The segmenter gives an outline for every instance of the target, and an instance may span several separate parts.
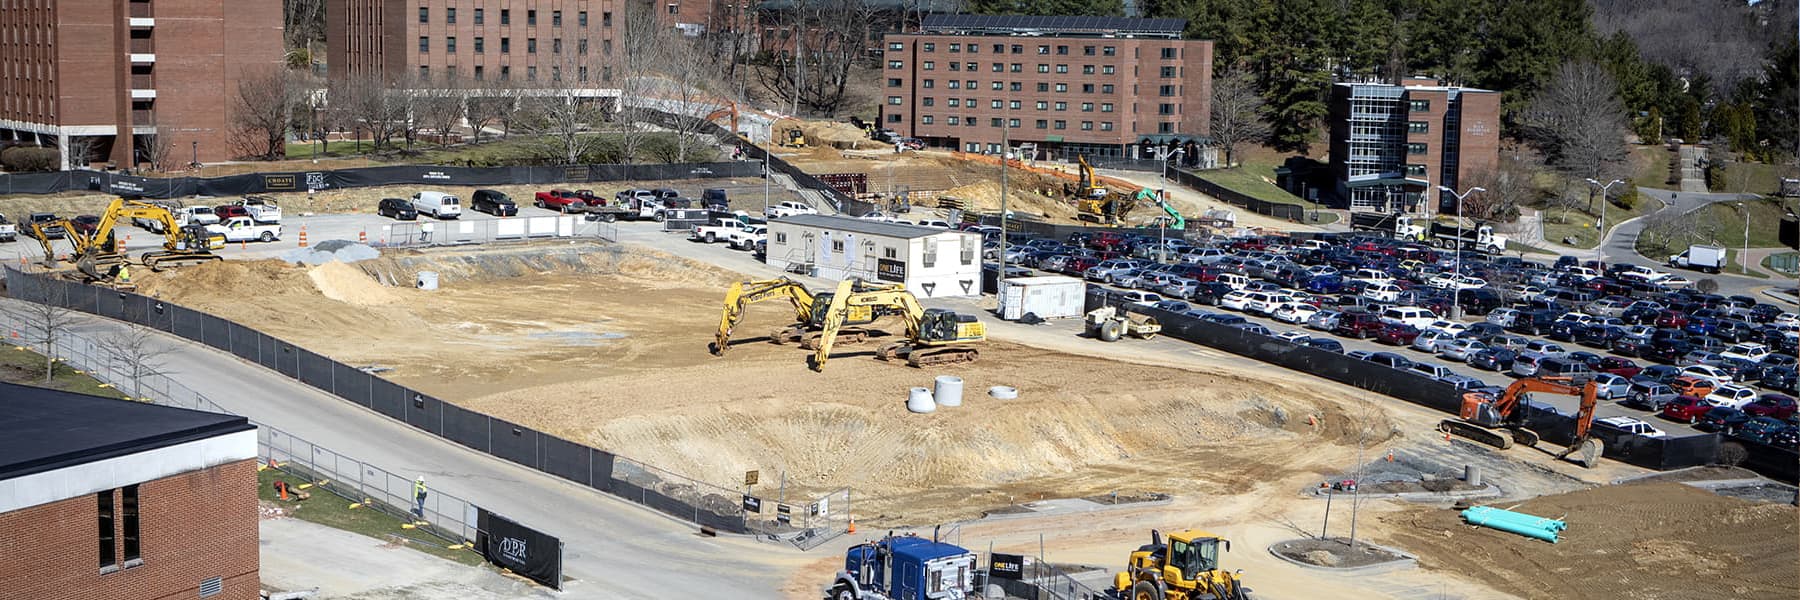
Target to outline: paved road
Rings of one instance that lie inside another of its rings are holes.
[[[1610,232],[1603,244],[1606,260],[1642,265],[1661,270],[1672,270],[1666,263],[1667,257],[1646,257],[1638,254],[1636,247],[1637,237],[1643,233],[1647,219],[1640,217],[1617,224]],[[1668,211],[1677,214],[1686,214],[1709,204],[1759,198],[1753,194],[1676,192],[1639,186],[1640,193],[1663,202],[1666,206],[1659,212]],[[1772,281],[1725,273],[1710,275],[1693,272],[1682,274],[1690,279],[1709,277],[1720,283],[1720,293],[1729,295],[1733,294],[1756,295],[1756,291],[1772,285]]]
[[[565,572],[576,580],[567,587],[573,597],[663,598],[676,586],[686,595],[715,598],[778,598],[783,576],[794,565],[822,555],[800,553],[788,546],[763,544],[744,538],[706,538],[696,535],[696,528],[636,505],[474,451],[436,437],[205,346],[159,334],[156,343],[170,350],[165,359],[176,379],[233,413],[244,415],[324,447],[393,472],[424,475],[436,490],[463,498],[561,538],[565,545]],[[127,327],[122,323],[84,315],[74,333],[100,340]],[[0,309],[15,309],[20,302],[0,298]]]

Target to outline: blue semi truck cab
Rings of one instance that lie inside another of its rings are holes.
[[[854,546],[846,551],[845,567],[836,574],[834,583],[826,590],[826,600],[960,600],[973,596],[976,567],[976,555],[961,547],[911,535],[891,536]]]

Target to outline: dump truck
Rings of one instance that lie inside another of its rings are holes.
[[[1403,214],[1368,212],[1353,212],[1351,226],[1353,230],[1377,232],[1396,239],[1421,240],[1425,237],[1425,228],[1414,223],[1412,217]]]
[[[973,552],[958,546],[913,535],[896,536],[891,534],[884,538],[850,547],[846,552],[843,569],[837,571],[833,583],[825,588],[824,600],[941,600],[971,598],[974,594],[977,557]]]
[[[1456,225],[1447,225],[1433,222],[1430,227],[1430,240],[1433,245],[1445,249],[1454,249],[1459,248],[1492,254],[1504,253],[1507,241],[1506,237],[1495,234],[1489,225],[1480,225],[1471,227]]]

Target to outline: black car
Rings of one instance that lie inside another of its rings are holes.
[[[1562,342],[1574,342],[1577,337],[1577,332],[1585,326],[1578,322],[1574,321],[1555,321],[1549,328],[1548,338],[1554,340]]]
[[[518,214],[518,207],[514,201],[505,194],[496,190],[486,189],[480,189],[475,191],[470,201],[470,210],[487,213],[496,216],[514,216]]]
[[[377,215],[389,217],[399,220],[415,220],[419,217],[416,210],[407,199],[399,198],[384,198],[379,201]]]
[[[1198,304],[1217,305],[1223,296],[1234,290],[1230,285],[1218,282],[1203,282],[1198,284],[1193,292],[1189,295],[1187,299]]]
[[[1700,416],[1694,427],[1704,431],[1716,431],[1731,434],[1755,417],[1737,408],[1723,407],[1714,407],[1707,411],[1704,415]]]
[[[1365,358],[1366,361],[1398,370],[1406,370],[1411,368],[1414,363],[1409,359],[1405,357],[1394,353],[1386,352],[1376,352]]]
[[[1576,331],[1576,341],[1582,345],[1597,348],[1609,348],[1618,340],[1624,337],[1625,332],[1623,328],[1613,325],[1602,325],[1585,326]]]
[[[1471,355],[1466,362],[1470,367],[1479,369],[1504,372],[1510,370],[1517,356],[1515,351],[1504,348],[1494,348],[1490,347]]]
[[[1523,312],[1519,314],[1510,328],[1514,332],[1531,335],[1541,335],[1550,329],[1552,325],[1560,315],[1560,312],[1552,310],[1533,310]]]
[[[1498,292],[1488,288],[1481,288],[1470,290],[1465,290],[1455,294],[1457,303],[1465,313],[1478,316],[1487,314],[1492,311],[1505,305],[1504,301]]]
[[[1307,340],[1306,345],[1312,348],[1339,353],[1343,353],[1344,349],[1341,343],[1334,339],[1323,337],[1314,337]]]
[[[1644,352],[1650,348],[1650,344],[1647,340],[1640,338],[1625,337],[1612,342],[1611,349],[1614,354],[1632,357],[1643,357]]]
[[[709,188],[703,190],[701,201],[703,207],[712,210],[725,211],[729,211],[729,204],[727,194],[727,190],[720,188]]]

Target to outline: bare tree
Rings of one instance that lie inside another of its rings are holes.
[[[251,72],[240,78],[233,97],[232,118],[236,131],[254,155],[267,160],[276,160],[286,157],[286,136],[291,128],[294,111],[300,106],[305,94],[305,83],[302,77],[285,68],[270,66]]]
[[[91,137],[83,136],[69,136],[64,143],[62,149],[65,159],[72,168],[79,168],[86,167],[95,157],[97,153],[97,140]]]
[[[508,82],[490,81],[479,81],[468,90],[466,114],[472,131],[472,142],[479,143],[483,130],[490,126],[503,124],[510,120],[518,105],[517,95]]]
[[[1481,187],[1487,191],[1469,195],[1464,201],[1461,214],[1479,220],[1506,223],[1516,221],[1520,215],[1520,207],[1537,204],[1546,194],[1533,179],[1540,166],[1534,155],[1506,149],[1501,152],[1500,160],[1492,168],[1476,171],[1460,184],[1466,187]]]
[[[845,100],[848,84],[857,61],[871,35],[876,9],[872,4],[855,0],[797,0],[781,18],[792,31],[793,52],[774,55],[759,71],[759,81],[764,88],[783,101],[792,105],[796,115],[806,109],[827,113],[836,111]]]
[[[174,133],[176,128],[159,120],[151,135],[141,137],[141,154],[143,161],[150,164],[151,169],[161,171],[168,169],[173,158],[175,147]]]
[[[403,99],[404,91],[395,89],[378,76],[362,75],[348,78],[338,82],[330,91],[330,104],[337,110],[345,125],[356,129],[359,134],[365,130],[373,137],[375,151],[382,150],[401,129],[407,118],[407,106]]]
[[[160,376],[166,377],[172,374],[167,365],[167,357],[175,351],[175,347],[157,343],[153,329],[132,323],[126,329],[107,336],[99,342],[101,349],[107,352],[112,363],[127,381],[130,399],[148,400],[143,385],[148,378]]]
[[[1225,165],[1227,169],[1234,164],[1238,146],[1248,143],[1258,143],[1266,139],[1271,129],[1263,115],[1265,102],[1255,84],[1254,75],[1239,67],[1234,66],[1213,81],[1211,104],[1211,133],[1213,138],[1225,151]]]
[[[662,99],[662,105],[667,112],[677,115],[668,127],[676,134],[674,162],[686,162],[702,148],[711,145],[700,137],[701,129],[705,127],[707,117],[730,104],[722,95],[730,92],[723,89],[722,73],[714,68],[714,63],[697,59],[701,48],[666,29],[660,35],[664,38],[655,46],[656,90],[653,95]],[[692,117],[684,120],[681,116]]]
[[[602,99],[586,94],[586,88],[580,80],[583,76],[592,77],[591,71],[584,71],[588,62],[577,56],[565,55],[559,60],[550,61],[548,76],[528,80],[521,89],[520,108],[514,124],[521,132],[532,136],[529,146],[542,157],[568,164],[581,163],[582,157],[602,148],[607,138],[592,130],[605,120],[605,104]],[[567,76],[574,71],[574,77]]]
[[[439,137],[439,146],[448,145],[450,135],[462,122],[465,116],[465,109],[468,98],[468,91],[456,86],[445,86],[420,90],[417,95],[414,122],[422,124],[424,128],[434,131]]]
[[[284,27],[286,46],[290,48],[307,48],[313,40],[323,41],[325,32],[324,21],[326,0],[284,0]]]
[[[1602,180],[1626,174],[1628,160],[1626,111],[1618,95],[1616,82],[1604,67],[1592,62],[1580,61],[1564,64],[1553,79],[1529,106],[1522,119],[1530,135],[1545,152],[1549,163],[1573,178],[1594,178]],[[1588,210],[1594,211],[1590,192]]]
[[[44,383],[48,384],[53,381],[56,363],[60,361],[58,346],[69,334],[78,321],[78,314],[74,311],[63,307],[68,301],[67,284],[59,281],[44,281],[39,285],[48,285],[43,302],[24,301],[8,311],[22,323],[21,336],[28,342],[41,347],[44,358]]]

